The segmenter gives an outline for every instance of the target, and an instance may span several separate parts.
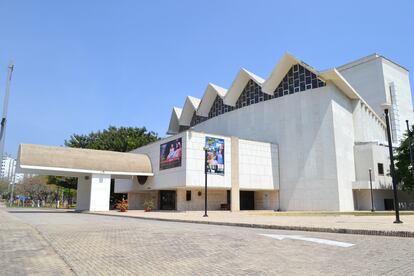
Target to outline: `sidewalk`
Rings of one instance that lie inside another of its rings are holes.
[[[401,211],[401,220],[405,223],[399,224],[393,223],[395,217],[390,213],[377,213],[374,215],[362,212],[355,212],[356,215],[347,213],[343,214],[324,212],[320,213],[257,211],[243,211],[239,212],[219,211],[209,211],[207,218],[203,217],[204,212],[200,211],[193,211],[181,212],[173,211],[169,212],[165,211],[158,211],[146,212],[139,210],[129,210],[128,212],[122,213],[117,211],[99,212],[90,212],[90,214],[129,217],[143,219],[209,224],[233,226],[288,230],[341,233],[369,235],[408,237],[414,237],[414,216],[412,212],[405,215]]]
[[[24,223],[6,212],[3,205],[0,205],[0,266],[1,275],[73,275],[73,272],[48,243],[34,228],[29,225]]]

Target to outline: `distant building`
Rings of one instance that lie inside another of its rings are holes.
[[[20,183],[24,178],[24,174],[22,173],[16,173],[16,160],[14,159],[10,156],[6,154],[3,158],[2,161],[0,174],[0,178],[4,181],[5,181],[11,184],[14,178],[15,183]]]

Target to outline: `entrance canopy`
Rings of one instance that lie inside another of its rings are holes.
[[[28,144],[21,144],[19,148],[18,159],[18,167],[21,172],[28,173],[58,175],[62,175],[66,176],[88,174],[102,174],[122,176],[133,176],[137,175],[148,176],[153,176],[152,168],[150,160],[148,156],[144,154],[129,153],[125,153],[110,151],[96,150],[75,148],[63,147],[57,147]]]

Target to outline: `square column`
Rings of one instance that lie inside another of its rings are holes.
[[[77,211],[109,211],[110,189],[111,175],[101,174],[91,174],[93,175],[80,177],[78,178],[77,197]]]
[[[240,199],[239,178],[239,139],[236,137],[231,137],[231,205],[230,207],[231,211],[240,211]]]
[[[92,211],[109,211],[110,191],[111,175],[101,174],[92,174],[91,181],[90,207],[89,210]]]

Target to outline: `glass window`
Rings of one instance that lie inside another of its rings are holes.
[[[191,191],[186,191],[186,201],[191,201]]]
[[[377,164],[378,166],[378,174],[380,175],[384,175],[384,170],[383,163],[379,163]]]

